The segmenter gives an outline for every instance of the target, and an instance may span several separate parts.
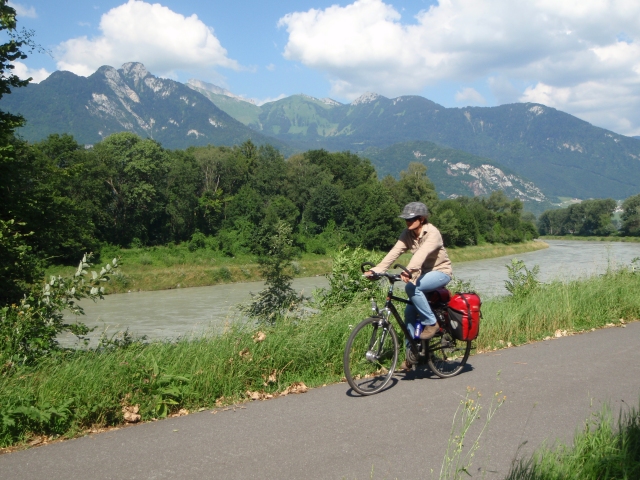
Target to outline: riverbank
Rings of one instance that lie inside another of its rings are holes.
[[[194,339],[182,339],[175,342],[135,343],[122,347],[113,346],[93,351],[77,351],[45,359],[35,366],[14,368],[0,375],[0,389],[3,399],[0,409],[0,447],[22,444],[26,445],[36,437],[48,441],[59,437],[70,438],[90,431],[125,424],[125,413],[130,419],[140,415],[142,421],[255,399],[270,398],[308,387],[315,387],[342,381],[342,357],[344,346],[353,326],[368,314],[369,306],[365,297],[349,303],[347,308],[327,310],[304,321],[285,319],[270,327],[233,324],[217,334]],[[490,299],[483,303],[483,321],[476,346],[478,352],[489,351],[606,327],[622,326],[640,318],[640,274],[628,268],[581,280],[540,286],[521,298],[505,297]]]
[[[564,236],[553,236],[548,235],[540,237],[540,240],[560,240],[577,241],[600,242],[621,242],[640,243],[640,237],[630,237],[608,236],[574,236],[570,235]]]
[[[134,249],[110,249],[102,252],[101,256],[106,260],[115,257],[120,258],[121,268],[105,288],[107,293],[125,293],[131,291],[149,291],[214,285],[228,283],[247,282],[263,280],[254,256],[224,257],[213,251],[204,249],[191,251],[184,245],[168,247],[154,247]],[[549,247],[545,242],[533,241],[519,244],[499,245],[490,244],[460,248],[452,248],[448,250],[452,263],[486,259],[535,251]],[[318,255],[306,253],[292,263],[292,272],[295,277],[309,277],[326,274],[331,271],[332,259],[331,255]],[[46,275],[71,275],[76,267],[54,266],[47,270]],[[410,255],[402,257],[399,262],[407,262]]]

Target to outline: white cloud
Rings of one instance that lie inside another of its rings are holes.
[[[268,71],[275,71],[276,67],[275,64],[271,63],[269,64],[265,67]]]
[[[460,103],[464,103],[467,105],[482,105],[486,104],[486,99],[477,91],[473,88],[467,87],[455,93],[455,100]]]
[[[636,0],[538,0],[517,3],[512,0],[443,0],[411,19],[403,19],[397,9],[381,0],[357,0],[343,7],[335,5],[325,9],[291,13],[281,18],[278,25],[287,29],[288,41],[284,49],[285,57],[327,74],[332,84],[332,95],[352,100],[365,91],[374,91],[389,96],[421,92],[424,88],[452,82],[468,83],[486,79],[496,99],[542,98],[573,109],[568,111],[605,119],[608,107],[614,108],[621,94],[634,102],[640,93],[640,42],[640,3]],[[627,133],[640,126],[640,103],[634,103],[636,109],[616,110],[616,114],[622,114],[632,127]],[[564,89],[598,98],[568,100]],[[514,90],[514,85],[532,85],[526,92]]]
[[[51,74],[47,70],[43,68],[39,69],[31,69],[25,64],[19,61],[13,61],[14,68],[12,73],[16,74],[19,78],[24,79],[32,77],[32,83],[38,83],[47,78]]]
[[[37,14],[34,6],[28,7],[18,3],[11,2],[7,2],[8,6],[9,6],[15,9],[18,17],[37,18]]]
[[[118,67],[124,63],[133,61],[142,62],[154,74],[170,76],[177,70],[212,68],[220,66],[235,69],[241,68],[235,60],[228,58],[226,49],[222,47],[211,28],[204,24],[195,14],[187,17],[175,12],[159,4],[152,4],[137,0],[129,0],[128,2],[112,9],[102,15],[100,23],[101,36],[89,39],[85,36],[71,39],[61,43],[56,49],[57,65],[58,69],[71,71],[79,75],[88,76],[103,64]]]
[[[258,99],[252,98],[256,105],[261,106],[267,103],[276,101],[287,97],[287,95],[283,94],[281,94],[275,97],[267,97],[263,99]]]

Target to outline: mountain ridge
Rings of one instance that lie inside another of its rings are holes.
[[[43,82],[15,90],[0,101],[0,109],[23,114],[28,124],[17,131],[27,140],[38,141],[53,133],[71,133],[81,143],[92,144],[117,131],[127,130],[155,139],[168,148],[185,148],[191,145],[233,145],[249,139],[260,145],[270,143],[287,154],[311,149],[348,150],[358,153],[383,149],[409,142],[432,142],[440,147],[462,151],[490,161],[533,183],[548,198],[563,196],[579,198],[608,197],[622,199],[640,192],[640,139],[623,136],[592,125],[564,112],[536,103],[519,103],[488,107],[447,108],[417,94],[390,98],[369,91],[347,105],[328,98],[320,99],[303,94],[294,95],[258,106],[218,86],[192,79],[189,85],[152,76],[141,63],[131,62],[118,69],[105,65],[88,77],[80,77],[69,72],[55,72]]]
[[[156,140],[168,148],[185,148],[192,145],[205,145],[209,144],[230,145],[238,144],[250,139],[259,145],[270,143],[285,151],[290,151],[286,144],[249,128],[220,109],[205,96],[177,81],[155,77],[141,63],[128,62],[119,69],[104,65],[88,77],[81,77],[70,72],[57,71],[38,84],[30,84],[2,98],[0,108],[23,115],[27,121],[25,126],[18,129],[18,133],[28,141],[38,141],[53,133],[72,133],[79,143],[90,144],[98,142],[110,134],[122,131],[128,131]]]

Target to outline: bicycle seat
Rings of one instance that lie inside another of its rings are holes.
[[[450,297],[450,293],[448,289],[442,287],[437,289],[426,294],[428,302],[435,305],[440,305],[445,306],[449,303]]]

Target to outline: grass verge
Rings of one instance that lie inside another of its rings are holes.
[[[148,291],[213,285],[227,283],[257,281],[263,279],[253,256],[226,257],[216,251],[205,249],[190,251],[185,244],[180,246],[124,249],[109,248],[101,253],[101,257],[107,260],[113,257],[119,257],[121,266],[120,271],[105,288],[107,293],[124,293],[130,291]],[[533,251],[549,247],[545,242],[534,241],[520,244],[504,245],[484,245],[450,249],[449,254],[454,263],[491,258]],[[330,255],[306,254],[293,262],[292,270],[295,277],[307,277],[326,274],[331,271],[332,261]],[[46,275],[68,275],[73,273],[76,267],[54,266],[47,270]],[[409,256],[398,261],[408,263]]]
[[[572,446],[560,445],[554,448],[542,448],[529,458],[520,460],[512,466],[505,480],[544,480],[548,479],[585,480],[616,479],[640,479],[640,408],[631,408],[620,413],[618,420],[614,423],[610,408],[605,406],[593,421],[586,421],[584,429],[576,434]]]
[[[88,430],[123,424],[125,415],[140,415],[142,420],[150,420],[181,411],[192,411],[253,399],[261,399],[297,390],[302,384],[312,387],[341,381],[343,349],[352,326],[368,315],[369,303],[363,298],[340,310],[329,310],[304,320],[284,319],[271,328],[231,324],[222,331],[203,338],[106,348],[100,351],[78,351],[45,359],[35,366],[15,368],[4,372],[0,377],[0,447],[29,443],[35,437],[50,439],[60,436],[72,437]],[[640,318],[640,273],[624,269],[579,281],[542,285],[523,298],[507,297],[492,299],[483,305],[484,318],[480,335],[476,342],[479,351],[490,350],[607,326],[619,325]]]

